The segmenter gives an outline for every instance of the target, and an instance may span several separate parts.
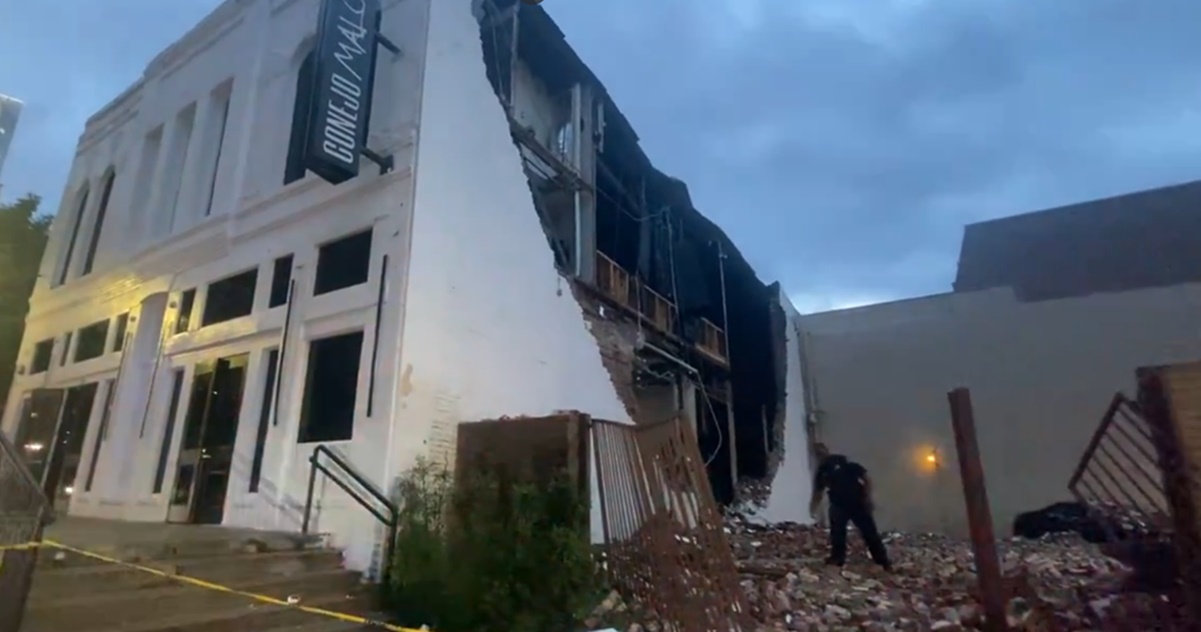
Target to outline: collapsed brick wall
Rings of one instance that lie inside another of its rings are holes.
[[[607,306],[574,283],[570,283],[573,295],[581,306],[587,327],[596,340],[603,364],[610,376],[611,383],[631,419],[638,421],[637,395],[633,380],[638,330],[635,323],[617,310]]]
[[[472,468],[482,472],[492,472],[502,468],[517,482],[531,483],[548,481],[561,474],[568,475],[585,495],[588,491],[590,442],[588,432],[590,419],[577,410],[543,417],[520,417],[462,423],[459,427],[455,461],[455,477],[460,478]]]

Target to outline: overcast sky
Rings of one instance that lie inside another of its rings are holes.
[[[803,311],[927,294],[950,289],[963,223],[1201,178],[1201,0],[544,0],[545,5],[636,127],[650,156],[662,170],[688,181],[697,207],[724,227],[766,280],[779,279]],[[39,0],[7,3],[0,11],[0,91],[27,102],[4,173],[4,199],[33,190],[57,205],[83,121],[137,78],[147,62],[219,3],[215,0]]]

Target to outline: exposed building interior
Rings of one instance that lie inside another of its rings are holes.
[[[513,139],[522,154],[532,197],[559,269],[582,306],[617,391],[633,420],[650,424],[679,414],[693,421],[716,498],[725,504],[735,501],[742,481],[771,480],[779,460],[783,433],[785,320],[776,284],[765,285],[723,231],[694,209],[686,184],[657,170],[641,149],[638,136],[598,80],[567,43],[562,33],[543,9],[514,0],[481,0],[476,6],[481,25],[481,45],[491,83],[509,118]]]

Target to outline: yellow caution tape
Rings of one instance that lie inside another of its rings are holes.
[[[16,551],[29,550],[50,545],[44,545],[37,543],[20,543],[22,544],[6,545],[0,545],[0,553],[8,551]]]
[[[402,627],[356,615],[292,603],[286,600],[241,590],[192,577],[170,573],[143,565],[123,561],[110,557],[50,540],[39,542],[33,542],[11,545],[0,545],[0,552],[30,550],[40,548],[49,548],[61,550],[104,562],[139,571],[188,585],[247,598],[263,603],[291,608],[312,614],[340,620],[348,623],[397,632],[426,632],[428,631]]]

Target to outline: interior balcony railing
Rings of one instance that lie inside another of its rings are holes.
[[[673,335],[678,317],[677,307],[671,300],[643,284],[604,253],[596,251],[596,286],[608,298],[636,315],[646,323],[664,334]],[[725,365],[728,361],[725,336],[722,329],[707,319],[702,319],[701,339],[695,344],[697,349],[716,363]]]
[[[728,353],[725,334],[723,330],[708,319],[701,318],[702,327],[700,339],[696,344],[698,351],[724,366],[728,361]]]

